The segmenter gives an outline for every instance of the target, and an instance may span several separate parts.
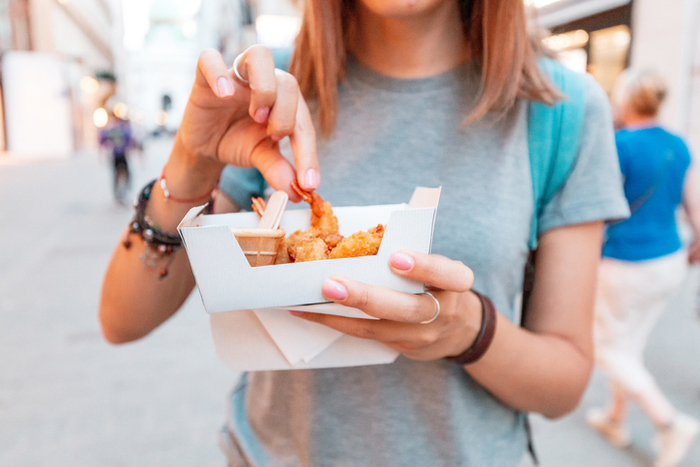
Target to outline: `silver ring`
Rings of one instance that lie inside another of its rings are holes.
[[[233,70],[235,75],[238,80],[246,84],[249,84],[249,81],[243,78],[239,71],[238,66],[238,65],[243,54],[244,53],[240,53],[234,60],[233,65]]]
[[[436,297],[431,293],[429,292],[424,292],[423,295],[427,295],[431,297],[435,303],[436,305],[436,311],[434,315],[431,319],[420,322],[420,324],[427,324],[431,323],[437,319],[440,313],[440,304]]]

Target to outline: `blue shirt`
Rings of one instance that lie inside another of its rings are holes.
[[[681,247],[675,216],[675,210],[681,202],[684,179],[691,160],[688,148],[682,139],[659,127],[636,129],[624,129],[616,133],[616,143],[621,171],[624,178],[624,193],[633,211],[630,218],[620,223],[609,226],[607,230],[607,238],[603,250],[603,256],[628,261],[640,261],[661,257],[678,251]]]

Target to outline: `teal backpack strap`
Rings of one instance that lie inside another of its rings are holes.
[[[532,250],[536,249],[538,236],[538,220],[545,206],[565,183],[574,165],[579,148],[585,110],[585,76],[570,70],[551,59],[540,59],[539,65],[553,83],[567,99],[559,101],[553,107],[533,100],[529,105],[528,126],[528,140],[534,202],[534,212],[531,224],[529,247]]]
[[[534,276],[534,251],[537,247],[538,237],[538,223],[544,207],[561,188],[566,181],[573,167],[578,153],[585,110],[585,85],[584,76],[569,70],[551,59],[541,59],[538,64],[552,82],[567,98],[550,107],[540,102],[531,101],[529,105],[528,124],[528,140],[534,204],[529,243],[530,254],[526,266],[524,276],[521,315],[521,323],[525,320]],[[522,413],[527,439],[527,447],[535,466],[539,463],[534,447],[528,413]]]

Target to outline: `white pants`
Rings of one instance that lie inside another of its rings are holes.
[[[599,272],[595,326],[596,361],[599,367],[610,380],[623,389],[627,396],[637,400],[642,408],[653,421],[661,421],[673,416],[673,408],[658,387],[653,377],[643,364],[643,352],[650,334],[661,315],[666,309],[670,296],[681,286],[687,271],[687,253],[683,250],[654,260],[632,262],[603,258]]]

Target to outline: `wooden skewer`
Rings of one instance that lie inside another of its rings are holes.
[[[276,191],[271,197],[265,208],[258,227],[262,229],[276,229],[279,227],[280,221],[288,200],[288,196],[286,192],[282,191]]]
[[[266,203],[263,198],[259,197],[252,197],[252,207],[255,212],[260,216],[262,217],[264,212],[266,208]]]

